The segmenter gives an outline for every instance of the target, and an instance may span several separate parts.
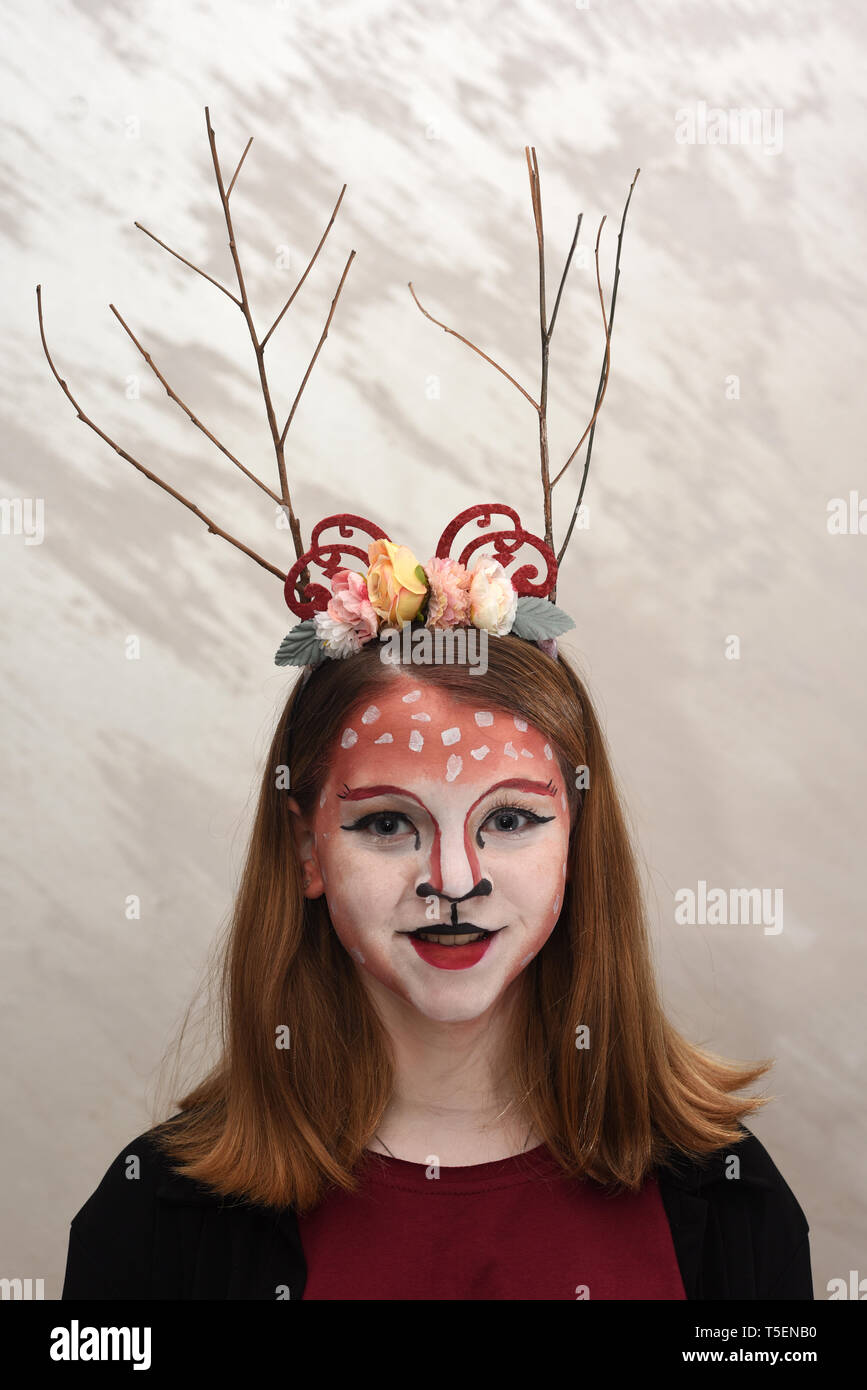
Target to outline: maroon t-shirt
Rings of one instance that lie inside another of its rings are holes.
[[[591,1181],[567,1177],[543,1144],[528,1153],[482,1164],[439,1168],[437,1178],[427,1166],[367,1151],[358,1173],[362,1183],[354,1194],[333,1188],[317,1207],[298,1221],[308,1271],[304,1300],[682,1300],[686,1297],[657,1181],[651,1175],[638,1193],[614,1194]]]

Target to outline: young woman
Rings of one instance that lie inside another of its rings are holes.
[[[40,334],[51,371],[83,422],[216,534],[281,579],[287,604],[303,621],[281,643],[276,662],[306,666],[275,732],[224,963],[223,1053],[210,1075],[177,1102],[177,1113],[127,1145],[72,1222],[64,1297],[190,1299],[583,1299],[812,1298],[806,1217],[760,1143],[740,1122],[764,1101],[736,1096],[771,1065],[737,1066],[700,1052],[670,1027],[657,998],[636,871],[599,725],[584,686],[556,648],[556,634],[574,624],[555,607],[557,574],[584,496],[596,421],[606,392],[624,225],[637,170],[621,218],[610,307],[604,304],[597,232],[594,262],[606,344],[593,415],[565,464],[552,474],[547,425],[549,347],[582,218],[580,214],[549,318],[539,168],[535,147],[525,147],[538,254],[542,373],[538,401],[484,351],[457,333],[533,405],[539,429],[544,538],[531,535],[508,504],[478,503],[452,520],[425,568],[375,524],[346,511],[316,524],[307,549],[288,486],[284,442],[356,251],[350,253],[318,345],[281,431],[267,375],[264,350],[319,254],[347,186],[297,287],[264,336],[257,327],[243,276],[229,201],[251,142],[230,179],[224,176],[207,107],[208,143],[238,286],[237,296],[186,259],[239,306],[253,342],[277,461],[279,494],[218,445],[277,504],[291,531],[297,560],[286,575],[111,439],[83,410],[49,355],[37,286]],[[486,637],[486,665],[436,660],[386,662],[379,639],[411,626],[440,637],[448,628]],[[554,553],[552,490],[586,441],[584,468],[570,526]],[[340,568],[357,529],[371,538],[367,575]],[[476,536],[456,558],[452,548],[463,526],[476,522]],[[126,329],[176,403],[202,427]],[[331,593],[310,578],[313,565],[333,581]],[[535,559],[506,574],[525,545]]]
[[[557,661],[531,641],[508,634],[487,642],[487,665],[387,663],[374,640],[344,660],[325,660],[293,688],[273,739],[225,958],[223,1055],[210,1074],[178,1102],[176,1114],[126,1145],[71,1224],[64,1299],[812,1299],[808,1221],[762,1145],[740,1121],[766,1102],[738,1095],[772,1064],[732,1065],[689,1044],[667,1021],[658,998],[635,864],[600,727],[585,687],[562,654]]]

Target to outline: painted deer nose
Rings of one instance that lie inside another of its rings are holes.
[[[417,886],[416,891],[420,897],[441,896],[456,904],[477,896],[488,896],[492,891],[493,886],[491,880],[483,877],[469,892],[458,897],[453,897],[443,890],[436,889],[432,884],[426,882]]]
[[[480,864],[476,847],[467,836],[463,827],[451,826],[433,839],[428,870],[428,879],[416,889],[420,897],[434,895],[456,904],[471,896],[491,893],[493,884],[485,877]]]

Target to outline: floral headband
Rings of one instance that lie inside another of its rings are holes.
[[[408,287],[423,315],[471,348],[506,378],[535,409],[539,431],[545,538],[526,532],[514,510],[502,503],[479,504],[460,513],[444,532],[431,559],[422,567],[407,546],[394,544],[376,524],[348,512],[327,517],[314,528],[310,546],[306,549],[290,492],[285,455],[286,438],[303,391],[327,335],[355,250],[350,252],[315,351],[282,428],[277,417],[265,360],[268,343],[305,281],[332,227],[346,189],[344,184],[322,237],[297,285],[265,333],[257,328],[246,289],[229,201],[252,141],[251,136],[227,185],[224,179],[207,106],[206,131],[237,284],[237,292],[186,259],[136,221],[137,228],[229,297],[242,312],[252,339],[277,467],[278,493],[222,444],[172,388],[154,360],[112,304],[110,308],[166,392],[223,455],[276,504],[278,524],[290,527],[297,559],[288,574],[222,528],[197,505],[127,452],[87,416],[54,365],[45,337],[40,284],[36,290],[40,338],[52,373],[80,418],[130,464],[192,512],[214,533],[282,580],[287,606],[303,620],[283,639],[275,658],[276,664],[312,667],[325,658],[347,658],[375,637],[417,621],[432,631],[471,628],[498,636],[509,633],[535,642],[556,659],[556,635],[575,625],[556,605],[556,577],[582,505],[598,415],[609,383],[611,340],[626,216],[639,169],[632,180],[620,224],[610,308],[607,313],[599,270],[600,222],[595,245],[596,278],[605,336],[605,349],[593,413],[576,447],[552,478],[549,452],[547,412],[549,347],[583,216],[579,215],[549,321],[546,306],[545,256],[539,172],[535,149],[525,146],[539,259],[539,291],[542,358],[538,401],[487,353],[423,309],[410,282]],[[587,448],[580,486],[565,539],[555,555],[552,520],[552,492],[587,440]],[[459,530],[474,521],[480,531],[456,557],[450,551]],[[536,558],[507,574],[524,545],[536,551]],[[331,589],[311,581],[309,565],[315,564],[331,582]],[[365,550],[348,543],[357,529],[371,538]],[[494,514],[506,516],[513,525],[497,531],[489,530]],[[365,574],[343,564],[348,556],[368,563]],[[337,526],[339,537],[327,542],[322,532]],[[488,539],[494,543],[493,554],[476,553]]]
[[[422,567],[409,547],[393,544],[375,524],[349,513],[328,517],[315,527],[312,547],[297,560],[285,581],[287,605],[304,620],[289,632],[274,657],[277,665],[317,665],[324,657],[345,658],[388,629],[401,629],[406,622],[422,621],[429,630],[472,627],[499,636],[510,633],[539,643],[556,660],[556,635],[574,626],[573,620],[546,598],[556,583],[557,563],[550,546],[524,530],[516,513],[503,504],[480,504],[459,514],[440,538],[435,555]],[[489,527],[494,512],[509,516],[514,529],[494,532],[495,554],[474,553],[489,538],[483,535],[468,543],[457,559],[448,554],[455,537],[465,525],[475,520],[480,528]],[[533,580],[539,564],[524,564],[511,578],[505,569],[522,543],[535,547],[546,566],[540,583]],[[362,549],[342,543],[358,530],[374,537],[367,548],[367,574],[339,566],[346,554],[365,559]],[[295,588],[299,575],[313,561],[331,579],[331,591],[309,583],[305,586],[306,601],[298,599]],[[337,526],[341,541],[323,542],[322,532]]]

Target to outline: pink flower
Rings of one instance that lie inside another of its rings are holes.
[[[454,559],[433,557],[424,568],[430,588],[427,611],[426,626],[430,628],[449,628],[469,625],[469,595],[470,575],[462,565]]]
[[[355,571],[343,569],[337,571],[332,578],[332,596],[323,615],[314,615],[323,621],[316,626],[321,640],[326,640],[334,647],[339,642],[347,655],[349,650],[357,650],[378,633],[378,619],[369,598],[366,577]]]

